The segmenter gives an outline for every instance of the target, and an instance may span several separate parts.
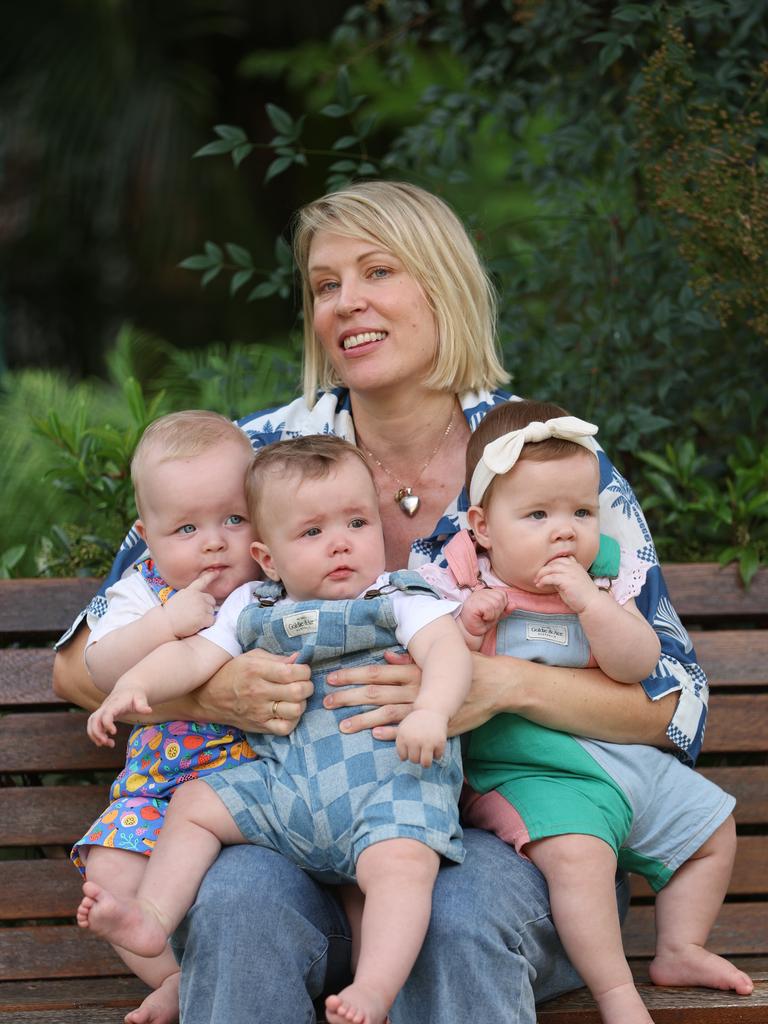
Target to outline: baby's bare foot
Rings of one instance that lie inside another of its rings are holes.
[[[145,998],[140,1006],[126,1015],[124,1019],[125,1024],[175,1024],[179,1019],[179,993],[180,971],[169,976],[158,988]]]
[[[628,983],[619,985],[600,994],[595,994],[595,998],[599,1008],[602,1024],[654,1024],[634,984]]]
[[[754,986],[750,977],[727,960],[699,946],[690,945],[667,951],[658,951],[654,959],[649,966],[649,973],[653,984],[667,986],[700,986],[726,990],[734,990],[737,994],[746,996],[752,993]]]
[[[84,896],[77,910],[77,923],[112,943],[141,956],[157,956],[166,948],[167,937],[161,926],[150,910],[135,899],[115,896],[95,883],[86,881],[83,885]]]
[[[337,995],[327,997],[325,1005],[328,1024],[384,1024],[390,1004],[380,992],[369,987],[355,982]]]

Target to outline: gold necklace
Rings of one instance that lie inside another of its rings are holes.
[[[456,410],[454,408],[447,426],[419,473],[412,486],[407,486],[378,459],[374,453],[369,450],[358,435],[358,440],[368,457],[388,476],[398,485],[398,489],[394,496],[394,500],[406,515],[413,517],[417,512],[421,502],[420,496],[414,493],[414,488],[418,485],[427,469],[442,446],[452,429],[454,423]]]

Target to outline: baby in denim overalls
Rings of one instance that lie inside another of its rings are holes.
[[[158,418],[144,431],[130,465],[139,517],[134,529],[147,543],[152,555],[136,565],[135,571],[109,588],[104,614],[90,619],[91,633],[84,657],[95,686],[107,693],[122,673],[164,642],[196,633],[214,622],[214,610],[233,590],[252,578],[251,535],[245,492],[245,476],[254,454],[247,434],[223,416],[202,410],[187,410]],[[90,882],[119,886],[122,894],[135,895],[160,831],[172,793],[183,781],[207,775],[255,757],[242,731],[220,724],[173,721],[134,727],[128,741],[125,767],[111,787],[109,805],[72,849],[72,861]],[[140,957],[116,949],[129,967],[154,990],[137,1013],[137,1019],[178,1019],[179,967],[169,948],[153,958]]]
[[[640,744],[624,745],[574,737],[512,714],[500,714],[472,732],[464,760],[467,779],[475,792],[464,804],[465,822],[494,831],[535,863],[547,878],[554,922],[567,953],[597,1000],[604,1024],[648,1024],[650,1020],[623,954],[614,889],[616,864],[645,876],[656,892],[657,950],[649,971],[656,984],[733,988],[742,995],[752,991],[752,981],[732,964],[703,948],[728,884],[735,845],[732,797],[663,750]],[[617,565],[610,575],[620,577],[610,587],[594,563],[599,550],[605,563],[598,518],[599,461],[593,436],[598,429],[547,403],[515,401],[494,408],[472,436],[467,451],[468,520],[474,534],[458,533],[445,548],[448,570],[425,565],[421,575],[445,596],[465,600],[460,619],[472,649],[574,668],[597,666],[619,682],[635,685],[655,670],[661,652],[657,635],[635,606],[631,594],[640,592],[645,576],[642,566]]]
[[[344,898],[353,928],[354,983],[325,1002],[330,1024],[359,1020],[382,1024],[418,953],[429,923],[432,890],[441,855],[460,863],[464,855],[456,805],[462,780],[458,741],[447,739],[448,720],[464,701],[471,679],[471,657],[453,617],[459,604],[440,600],[416,573],[384,573],[384,544],[375,486],[367,463],[356,447],[332,436],[313,436],[278,442],[256,453],[247,480],[248,505],[255,534],[251,552],[271,582],[242,586],[225,601],[214,627],[159,649],[123,676],[88,724],[95,742],[109,741],[117,717],[129,711],[148,713],[148,704],[194,689],[234,656],[255,646],[312,664],[315,691],[294,731],[285,737],[247,735],[260,759],[179,788],[136,899],[128,900],[86,882],[78,923],[143,956],[160,950],[192,904],[202,878],[223,845],[251,842],[278,850],[323,881],[358,884],[365,898],[359,923],[359,900],[349,891]],[[385,651],[404,646],[423,670],[420,694],[393,742],[376,740],[369,731],[346,735],[339,727],[343,712],[323,708],[324,678],[333,669],[382,659]]]

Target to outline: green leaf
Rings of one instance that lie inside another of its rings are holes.
[[[356,135],[347,135],[336,140],[333,144],[332,148],[335,150],[340,150],[349,148],[358,144],[360,140]]]
[[[223,261],[223,250],[218,244],[211,241],[205,241],[204,247],[207,254],[212,258],[220,262]]]
[[[239,126],[225,125],[221,124],[213,127],[216,134],[234,144],[238,144],[247,141],[247,136],[243,129]]]
[[[181,268],[191,270],[202,270],[207,269],[213,265],[217,260],[207,255],[198,254],[187,258],[177,265]]]
[[[275,177],[284,172],[287,168],[291,166],[293,162],[293,158],[288,156],[282,156],[271,162],[265,175],[264,182],[266,183]]]
[[[208,143],[193,154],[193,158],[225,154],[231,152],[233,148],[233,144],[228,140],[221,140]]]
[[[239,271],[233,275],[230,284],[230,295],[234,296],[240,288],[244,286],[252,277],[254,273],[254,269],[248,269]]]
[[[237,265],[244,268],[253,268],[253,261],[251,253],[243,247],[234,243],[226,243],[225,248],[231,260]]]
[[[201,286],[204,287],[208,285],[221,271],[221,265],[219,265],[211,268],[204,273],[201,278]]]
[[[268,103],[265,108],[270,121],[274,128],[281,134],[288,135],[292,133],[294,124],[293,119],[289,113],[274,104]]]
[[[232,159],[235,167],[239,167],[242,162],[253,150],[255,148],[253,144],[249,143],[245,143],[236,147],[232,152]]]
[[[247,301],[251,301],[268,297],[275,294],[278,286],[272,280],[268,280],[262,282],[258,285],[249,293]]]
[[[332,103],[322,108],[320,113],[331,118],[337,118],[344,117],[348,113],[347,109],[337,104]]]

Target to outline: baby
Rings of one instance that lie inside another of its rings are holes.
[[[472,733],[464,767],[474,794],[467,802],[465,821],[494,831],[532,860],[547,878],[554,922],[568,955],[594,995],[604,1024],[647,1024],[652,1021],[638,993],[623,952],[614,888],[616,864],[645,876],[657,893],[657,949],[649,970],[654,983],[666,985],[702,985],[751,993],[753,982],[733,965],[703,948],[728,886],[735,850],[734,799],[666,753],[649,746],[615,744],[571,737],[510,714],[500,714]],[[460,620],[472,649],[572,667],[595,665],[618,682],[636,684],[654,671],[660,655],[660,641],[631,598],[645,580],[641,565],[634,566],[634,583],[623,587],[627,566],[613,586],[603,586],[588,573],[601,547],[598,497],[600,472],[594,426],[569,416],[555,405],[519,401],[493,408],[472,436],[467,453],[468,520],[478,549],[465,531],[446,545],[447,571],[429,565],[420,571],[442,594],[464,599]]]
[[[215,609],[230,592],[252,578],[251,529],[245,498],[245,476],[253,454],[247,435],[224,417],[212,412],[191,410],[162,417],[146,428],[134,454],[131,469],[139,517],[135,529],[148,545],[151,556],[135,566],[136,572],[109,588],[105,615],[90,622],[92,630],[86,650],[86,663],[97,687],[107,693],[119,677],[154,649],[171,640],[192,635],[213,623]],[[173,791],[183,781],[255,757],[241,732],[221,725],[174,721],[150,726],[136,726],[129,737],[126,767],[112,785],[112,802],[73,849],[72,859],[91,884],[106,884],[126,897],[136,895]],[[178,964],[168,947],[149,959],[116,947],[126,964],[155,990],[139,1008],[126,1016],[128,1024],[165,1024],[178,1019]]]
[[[385,553],[376,489],[367,463],[356,447],[329,435],[281,441],[257,452],[247,478],[248,507],[256,538],[251,551],[271,583],[242,586],[226,600],[212,628],[161,647],[124,675],[88,724],[93,740],[107,743],[119,715],[149,712],[149,705],[199,686],[232,657],[257,645],[273,653],[293,653],[312,666],[315,692],[295,730],[289,736],[247,736],[260,759],[185,785],[177,791],[136,899],[127,899],[109,887],[85,882],[78,923],[145,957],[159,952],[194,900],[199,884],[223,845],[251,842],[276,849],[325,882],[357,882],[364,895],[359,952],[353,984],[325,1002],[329,1024],[382,1024],[420,949],[430,918],[431,894],[441,855],[460,863],[464,856],[456,806],[462,778],[458,742],[446,739],[448,719],[462,704],[471,681],[471,657],[453,617],[458,604],[439,600],[417,573],[384,573]],[[375,740],[368,731],[346,736],[339,728],[342,713],[323,708],[325,674],[340,666],[379,660],[399,642],[422,668],[421,692],[394,743]]]

